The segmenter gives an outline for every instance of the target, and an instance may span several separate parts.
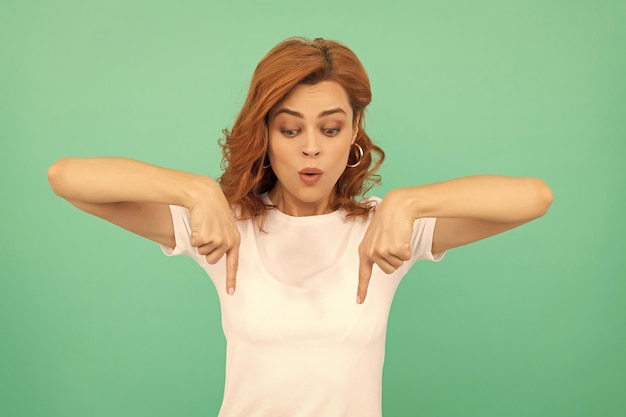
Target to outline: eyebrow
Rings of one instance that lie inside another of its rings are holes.
[[[273,116],[273,118],[277,117],[279,114],[284,113],[300,118],[304,118],[303,114],[299,112],[286,108],[282,108],[277,110]],[[340,113],[346,114],[345,110],[339,107],[338,107],[323,111],[318,115],[318,118],[328,116],[333,114]]]

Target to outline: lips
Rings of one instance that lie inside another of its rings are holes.
[[[307,185],[312,185],[319,181],[323,173],[320,169],[316,168],[309,167],[301,170],[298,172],[301,181]]]
[[[304,175],[312,175],[321,174],[324,172],[317,168],[309,167],[311,168],[306,168],[299,171],[299,174]]]

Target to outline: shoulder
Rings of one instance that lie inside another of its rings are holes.
[[[382,203],[383,199],[377,196],[368,196],[360,201],[359,204],[366,207],[369,207],[369,215],[366,217],[370,220],[378,207]]]
[[[369,204],[375,207],[376,207],[382,202],[382,198],[375,196],[370,196],[368,197],[367,197],[362,200],[361,201],[362,204]]]

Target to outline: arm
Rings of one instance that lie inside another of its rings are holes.
[[[149,239],[170,247],[175,247],[174,233],[167,204],[174,204],[189,208],[204,188],[207,192],[210,187],[209,180],[195,175],[161,168],[138,161],[122,158],[65,158],[53,163],[48,172],[48,178],[54,192],[82,210],[102,218]]]
[[[365,297],[373,264],[377,264],[385,273],[392,273],[411,257],[410,239],[414,220],[425,217],[436,217],[437,221],[433,237],[432,252],[437,253],[494,235],[518,226],[543,215],[548,210],[553,198],[551,190],[543,181],[536,179],[483,175],[456,179],[433,184],[397,189],[388,193],[377,210],[359,248],[360,262],[358,301],[362,302]]]
[[[394,190],[390,194],[391,203],[403,207],[399,210],[414,219],[422,217],[437,217],[437,222],[433,239],[433,254],[473,242],[513,228],[544,215],[552,203],[553,198],[552,191],[543,181],[533,178],[523,178],[488,175],[481,176],[466,177],[438,183]]]
[[[235,274],[237,266],[239,237],[230,207],[218,184],[213,180],[207,177],[159,167],[134,160],[122,158],[64,158],[56,162],[49,168],[48,179],[54,192],[82,210],[99,217],[137,234],[169,247],[175,247],[174,230],[168,204],[183,206],[189,209],[192,229],[191,243],[211,263],[215,263],[226,253],[228,263],[227,284],[229,289],[234,287]]]

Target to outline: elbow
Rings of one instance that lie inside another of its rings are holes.
[[[549,186],[541,179],[533,179],[535,194],[535,208],[536,218],[540,217],[546,214],[550,207],[553,201],[554,197],[553,193]]]
[[[48,169],[47,175],[49,183],[53,192],[60,197],[64,197],[64,184],[66,183],[68,166],[71,162],[71,158],[61,158],[52,164]]]

